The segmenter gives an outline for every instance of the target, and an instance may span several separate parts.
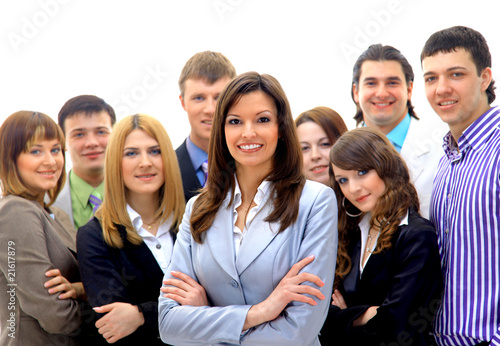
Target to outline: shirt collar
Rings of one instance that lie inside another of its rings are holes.
[[[459,138],[457,144],[450,131],[445,135],[443,143],[443,148],[448,158],[453,161],[460,158],[470,148],[471,148],[477,151],[487,138],[489,138],[493,131],[494,131],[500,127],[500,106],[494,106],[484,113],[469,126],[465,130]]]
[[[96,188],[95,188],[86,182],[71,170],[69,173],[69,177],[71,189],[72,194],[75,194],[77,198],[80,202],[83,207],[87,206],[90,195],[95,189],[104,197],[104,181]]]
[[[362,231],[366,231],[366,233],[369,229],[371,217],[371,213],[366,213],[362,218],[359,223],[359,227]],[[409,225],[408,224],[409,214],[408,210],[405,215],[400,222],[399,226]]]
[[[254,199],[253,199],[257,206],[258,207],[267,196],[270,189],[271,185],[270,181],[266,180],[263,180],[257,189],[256,195],[255,195]],[[241,190],[237,178],[235,174],[235,186],[234,199],[233,204],[235,209],[241,205]]]
[[[200,148],[194,144],[188,136],[186,140],[186,147],[192,162],[193,166],[195,170],[198,170],[201,166],[208,158],[208,154]]]
[[[409,129],[409,128],[411,121],[411,117],[408,112],[407,114],[399,124],[388,133],[386,137],[390,140],[398,151],[400,151],[402,147]]]
[[[137,232],[142,238],[147,237],[152,237],[153,235],[141,227],[144,225],[141,217],[127,202],[127,207],[126,207],[130,220],[131,220],[134,227]],[[169,226],[172,222],[165,222],[158,227],[158,230],[156,236],[157,238],[161,236],[163,234],[168,232],[169,230]]]
[[[466,148],[470,146],[475,150],[482,144],[485,139],[489,137],[492,132],[500,126],[500,106],[496,106],[489,109],[484,113],[469,126],[463,133],[460,137],[458,141],[458,146],[461,151]]]

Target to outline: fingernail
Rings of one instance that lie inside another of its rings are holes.
[[[49,289],[48,292],[50,294],[54,293],[53,292],[53,289]]]
[[[311,255],[306,258],[314,258],[314,255]]]
[[[44,282],[44,287],[48,287],[48,282],[46,282],[45,284]]]

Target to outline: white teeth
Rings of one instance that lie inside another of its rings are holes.
[[[53,172],[38,172],[39,174],[46,175],[52,175],[55,173]]]
[[[444,106],[454,104],[457,102],[455,101],[446,101],[448,102],[444,102],[439,105]]]
[[[153,176],[155,175],[142,175],[137,177],[141,178],[148,178]]]
[[[255,144],[251,144],[249,145],[241,145],[240,148],[245,150],[249,150],[258,148],[262,146],[262,145]]]
[[[316,167],[312,169],[312,171],[316,171],[326,168],[323,166],[321,167]]]
[[[203,123],[207,124],[212,125],[212,121],[203,121]]]
[[[379,103],[376,105],[381,106],[387,106],[391,104],[389,103]]]

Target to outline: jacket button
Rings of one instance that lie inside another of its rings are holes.
[[[230,283],[233,288],[238,288],[238,286],[239,286],[237,281],[233,280],[231,280],[231,283]]]

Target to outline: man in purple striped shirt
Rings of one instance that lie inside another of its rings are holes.
[[[462,25],[435,32],[426,42],[421,57],[427,99],[434,110],[449,127],[450,131],[444,139],[445,154],[441,160],[434,180],[430,218],[436,227],[444,281],[443,300],[436,313],[434,331],[438,345],[500,345],[500,119],[500,108],[490,106],[495,98],[491,67],[491,56],[485,38],[478,32]]]

